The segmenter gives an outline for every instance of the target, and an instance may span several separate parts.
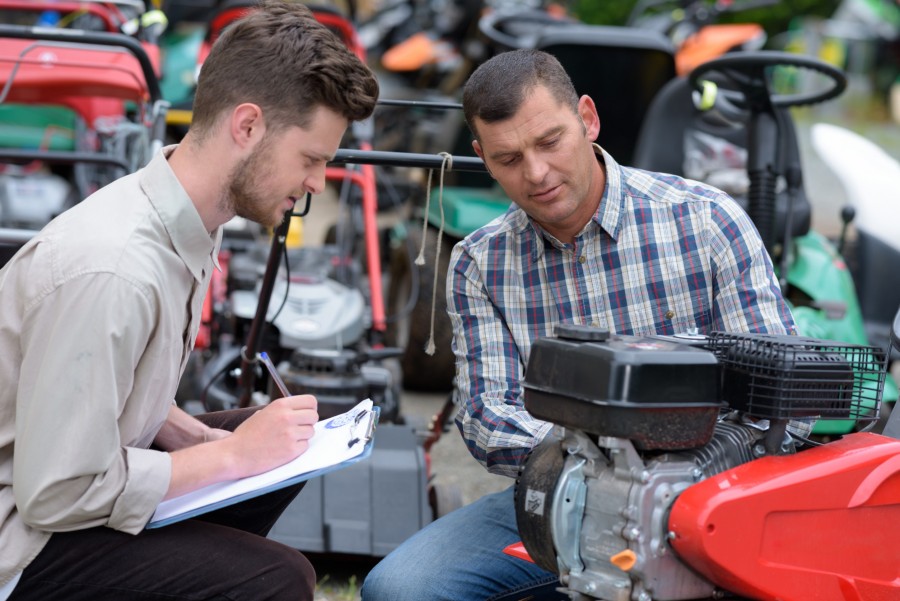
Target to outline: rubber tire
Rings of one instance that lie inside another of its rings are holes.
[[[555,490],[565,463],[565,455],[558,441],[546,439],[530,452],[519,472],[515,486],[514,499],[517,527],[523,543],[534,563],[547,570],[559,574],[559,569],[551,529],[552,504]],[[532,506],[531,500],[533,495],[540,495],[541,504],[536,508]]]
[[[386,336],[388,345],[405,348],[400,360],[403,386],[405,390],[428,392],[446,392],[451,390],[455,373],[455,358],[451,349],[452,333],[451,323],[446,311],[446,277],[451,251],[456,240],[445,235],[442,237],[436,289],[434,285],[434,262],[438,231],[430,226],[426,229],[425,266],[413,265],[405,244],[392,253],[388,294],[388,315],[399,315],[409,300],[412,278],[411,269],[417,269],[419,274],[419,295],[408,317],[388,324]],[[437,298],[435,305],[434,324],[435,355],[428,356],[425,351],[430,332],[433,287]],[[417,254],[421,245],[421,228],[411,224],[408,234]]]
[[[463,506],[463,497],[461,488],[455,484],[434,483],[428,486],[428,497],[433,519],[436,520]]]

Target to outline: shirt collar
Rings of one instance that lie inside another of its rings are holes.
[[[167,159],[177,146],[171,144],[158,152],[144,169],[140,179],[141,186],[157,213],[170,238],[173,247],[195,279],[202,281],[204,275],[203,271],[210,257],[218,270],[218,251],[222,238],[222,227],[218,228],[211,234],[207,231],[195,206],[170,167]]]
[[[622,168],[613,157],[594,142],[593,147],[605,165],[606,179],[604,192],[593,219],[613,240],[617,239],[621,224],[623,209],[622,205],[624,201]]]

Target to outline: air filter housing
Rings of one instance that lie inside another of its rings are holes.
[[[885,380],[886,352],[879,348],[794,336],[714,333],[710,339],[710,347],[723,367],[723,398],[731,407],[759,418],[774,419],[816,418],[821,419],[850,419],[863,422],[877,419]]]

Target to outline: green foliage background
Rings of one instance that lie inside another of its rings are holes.
[[[735,22],[757,22],[763,26],[770,37],[788,30],[793,19],[797,16],[815,16],[826,17],[832,15],[839,4],[841,0],[786,0],[769,7],[738,12],[723,16],[720,22],[724,23]],[[581,20],[587,23],[609,25],[624,25],[637,0],[573,0],[570,5],[571,11]],[[669,4],[674,8],[685,2],[674,1]],[[735,4],[739,5],[742,0],[736,0]]]

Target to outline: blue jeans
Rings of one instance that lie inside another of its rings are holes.
[[[363,601],[483,600],[506,599],[506,594],[522,592],[522,598],[539,598],[529,596],[538,591],[552,591],[559,585],[557,576],[529,562],[504,554],[504,547],[521,540],[517,531],[512,486],[504,491],[487,495],[431,523],[403,543],[374,567],[365,580],[361,592]],[[553,598],[566,598],[554,593]],[[520,598],[515,594],[510,599]]]

